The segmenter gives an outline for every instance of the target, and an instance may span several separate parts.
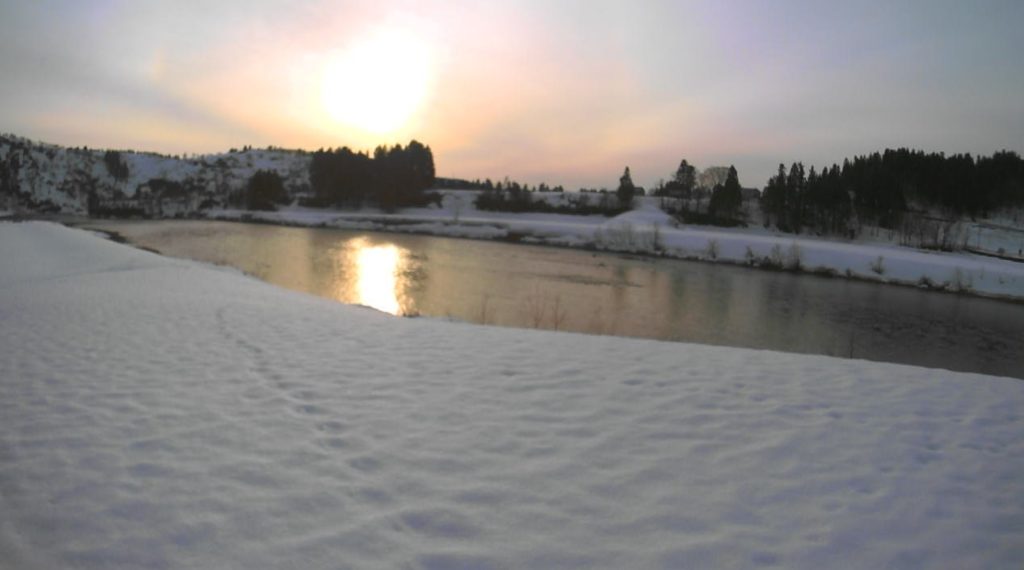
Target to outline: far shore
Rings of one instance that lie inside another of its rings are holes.
[[[966,252],[936,252],[882,243],[831,240],[812,236],[785,234],[754,228],[727,229],[702,226],[682,226],[649,203],[616,217],[486,212],[447,200],[443,208],[418,208],[389,213],[368,209],[352,211],[290,207],[275,211],[212,210],[192,219],[424,235],[559,247],[659,258],[714,263],[903,286],[1024,303],[1024,264]],[[30,216],[74,226],[85,227],[123,220],[62,215]]]

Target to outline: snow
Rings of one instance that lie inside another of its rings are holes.
[[[998,225],[989,223],[970,224],[966,231],[968,247],[987,253],[1015,258],[1024,262],[1024,230],[1019,226]]]
[[[642,253],[747,265],[795,266],[825,274],[1010,299],[1024,300],[1024,264],[967,253],[939,253],[894,245],[895,232],[868,228],[858,241],[840,241],[772,232],[759,227],[732,229],[705,227],[682,227],[656,207],[660,199],[646,196],[637,200],[637,209],[615,217],[528,213],[522,214],[480,211],[472,204],[478,192],[445,190],[442,208],[410,208],[394,214],[372,209],[348,212],[294,207],[277,212],[252,212],[224,209],[203,210],[200,215],[229,220],[249,219],[288,224],[323,225],[346,229],[420,233],[464,238],[521,240],[525,242]],[[58,147],[0,134],[0,159],[14,165],[14,185],[39,208],[83,215],[88,212],[89,191],[94,186],[98,199],[131,198],[160,194],[148,184],[153,178],[174,181],[186,188],[186,197],[159,198],[158,215],[170,216],[195,214],[200,206],[225,205],[230,195],[239,193],[257,170],[273,170],[282,177],[291,196],[309,195],[310,153],[277,149],[254,149],[184,158],[129,151],[119,153],[129,173],[125,180],[115,180],[104,165],[104,151]],[[1001,257],[1020,258],[1024,242],[1017,211],[1005,211],[990,220],[956,223],[969,249]],[[558,206],[585,199],[592,204],[603,199],[599,193],[534,193],[533,198]],[[0,209],[20,209],[11,197],[0,196]],[[754,201],[743,205],[753,221],[761,217]]]
[[[89,188],[94,189],[99,199],[140,197],[139,190],[147,188],[150,181],[156,179],[180,183],[187,189],[189,207],[181,213],[192,213],[201,202],[225,203],[230,193],[242,191],[256,170],[272,170],[281,175],[288,190],[294,194],[308,189],[309,153],[276,149],[248,149],[232,152],[189,157],[176,157],[136,151],[118,151],[120,158],[127,167],[127,177],[120,180],[114,178],[105,165],[103,149],[69,148],[34,142],[17,136],[0,134],[0,160],[12,165],[13,182],[18,191],[39,205],[49,205],[63,213],[85,215],[88,211]]]
[[[729,229],[706,227],[682,227],[657,207],[657,198],[638,199],[637,208],[615,217],[530,213],[522,214],[480,211],[473,206],[474,192],[447,191],[441,208],[410,208],[391,214],[371,209],[344,211],[292,207],[275,212],[252,212],[241,210],[212,210],[208,215],[212,219],[265,221],[272,223],[427,234],[484,239],[518,239],[533,243],[645,253],[680,258],[753,265],[775,265],[784,268],[798,264],[802,270],[881,282],[922,287],[1008,299],[1024,299],[1024,264],[967,253],[934,252],[884,243],[841,241],[771,232],[761,229]]]
[[[0,568],[723,568],[786,567],[1012,568],[1024,561],[1024,384],[1018,380],[813,356],[395,318],[268,285],[230,270],[158,256],[60,226],[38,222],[0,225]]]

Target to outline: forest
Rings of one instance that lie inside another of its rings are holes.
[[[331,150],[319,150],[313,153],[310,165],[310,185],[314,195],[312,206],[356,207],[371,204],[390,212],[401,207],[423,206],[438,198],[426,192],[434,183],[435,173],[433,155],[430,147],[413,140],[405,148],[398,144],[392,147],[378,146],[372,153],[354,152],[347,147]]]
[[[715,166],[701,171],[684,159],[666,182],[662,181],[651,190],[652,195],[664,198],[659,205],[685,223],[732,226],[745,224],[742,202],[758,195],[764,225],[786,232],[854,236],[866,225],[898,230],[912,218],[929,217],[938,219],[981,218],[1003,210],[1024,208],[1024,160],[1015,152],[1003,151],[975,158],[969,154],[947,155],[903,148],[854,157],[820,170],[795,161],[788,169],[783,163],[760,191],[740,187],[736,168]],[[485,183],[476,203],[479,209],[518,212],[546,212],[614,215],[629,207],[634,197],[645,192],[633,184],[628,166],[615,190],[601,190],[602,199],[595,204],[587,200],[572,200],[562,207],[536,197],[527,185]]]
[[[854,221],[890,229],[898,228],[909,213],[933,214],[943,218],[984,217],[999,210],[1024,207],[1024,161],[1014,152],[1004,151],[975,159],[969,154],[946,155],[906,149],[888,150],[845,160],[842,166],[833,165],[818,172],[812,167],[806,171],[802,163],[793,163],[788,170],[780,163],[777,174],[769,180],[761,199],[766,225],[773,225],[784,231],[798,233],[809,231],[821,234],[844,234],[853,230]]]

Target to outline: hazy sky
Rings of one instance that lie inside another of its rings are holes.
[[[246,144],[311,149],[346,145],[359,149],[416,138],[432,147],[440,176],[510,178],[526,181],[612,187],[628,163],[638,184],[649,185],[670,175],[683,157],[700,167],[736,164],[743,185],[761,187],[780,161],[822,165],[886,147],[907,146],[950,153],[1024,149],[1024,1],[966,1],[787,2],[547,0],[454,2],[314,1],[51,1],[0,2],[0,130],[69,146],[128,148],[175,153],[221,151]]]

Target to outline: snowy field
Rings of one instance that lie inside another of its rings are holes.
[[[1024,299],[1024,264],[967,253],[943,253],[868,241],[848,242],[773,232],[760,228],[728,229],[705,226],[680,226],[657,206],[657,198],[640,198],[637,208],[616,217],[478,211],[473,205],[474,192],[446,191],[442,208],[410,208],[391,215],[371,209],[355,212],[293,207],[274,212],[253,212],[241,210],[212,210],[207,214],[214,219],[263,221],[283,224],[414,233],[483,239],[507,239],[514,236],[524,242],[663,255],[678,258],[791,268],[853,278],[1010,299]]]
[[[81,568],[428,568],[1021,568],[1024,547],[1024,381],[824,357],[395,318],[268,285],[226,269],[157,256],[55,224],[0,224],[0,568],[26,569]]]

